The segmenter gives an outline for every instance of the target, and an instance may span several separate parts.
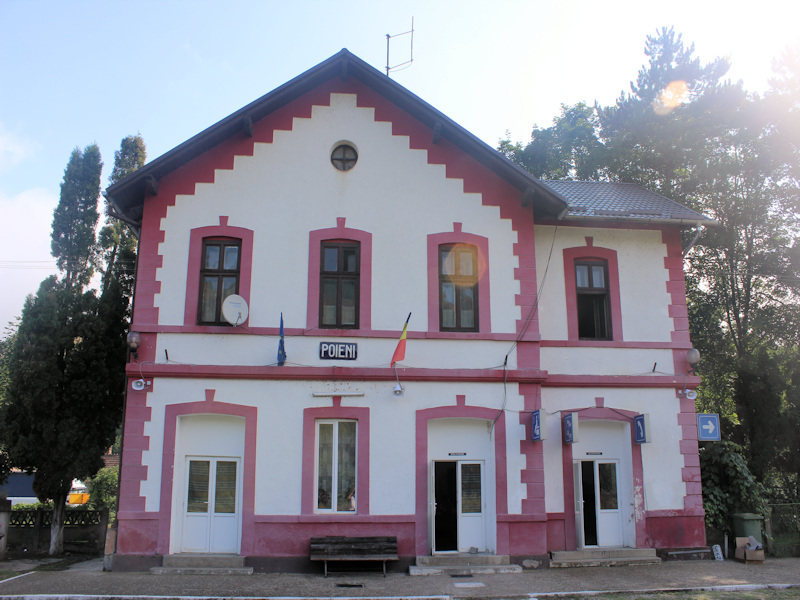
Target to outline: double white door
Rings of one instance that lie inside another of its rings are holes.
[[[240,547],[241,517],[240,484],[240,460],[233,458],[211,457],[187,457],[182,552],[214,553],[239,553]]]
[[[484,461],[433,461],[432,468],[434,497],[433,502],[433,552],[468,552],[472,548],[482,551],[486,551],[486,504],[484,490]]]
[[[619,462],[615,460],[575,460],[573,467],[575,498],[577,547],[610,547],[623,546],[622,515],[620,508],[619,479]]]

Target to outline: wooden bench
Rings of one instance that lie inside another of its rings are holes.
[[[383,573],[386,577],[386,562],[390,560],[398,560],[397,537],[348,537],[330,536],[326,537],[311,538],[310,547],[310,560],[315,561],[324,561],[324,572],[326,578],[328,573],[328,561],[381,561],[383,565]]]

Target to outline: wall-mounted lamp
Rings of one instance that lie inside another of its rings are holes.
[[[398,382],[395,386],[393,392],[394,395],[399,397],[404,395],[404,389],[402,385]]]
[[[696,366],[700,360],[700,353],[696,348],[692,348],[687,351],[686,359],[690,366],[690,370],[689,372],[693,373]]]
[[[136,331],[130,331],[127,335],[126,341],[129,349],[131,353],[138,360],[138,349],[141,343],[141,334]]]

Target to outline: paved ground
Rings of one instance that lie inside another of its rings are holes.
[[[102,558],[77,564],[65,571],[37,571],[0,582],[0,598],[51,595],[64,599],[87,595],[114,598],[145,596],[190,596],[195,598],[270,597],[334,598],[351,597],[529,598],[555,592],[703,588],[713,587],[782,584],[797,585],[800,598],[800,558],[768,559],[763,565],[746,565],[732,561],[702,561],[668,562],[656,566],[550,569],[505,575],[476,575],[470,578],[452,578],[448,576],[411,577],[404,574],[390,574],[386,579],[379,573],[334,573],[327,579],[319,575],[275,574],[257,574],[250,576],[168,575],[102,572]],[[28,570],[32,563],[0,562],[0,570]]]

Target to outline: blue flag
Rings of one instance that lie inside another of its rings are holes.
[[[286,355],[284,337],[284,327],[283,316],[281,312],[280,327],[280,337],[278,350],[277,357],[277,362],[278,366],[284,366],[287,357]]]

